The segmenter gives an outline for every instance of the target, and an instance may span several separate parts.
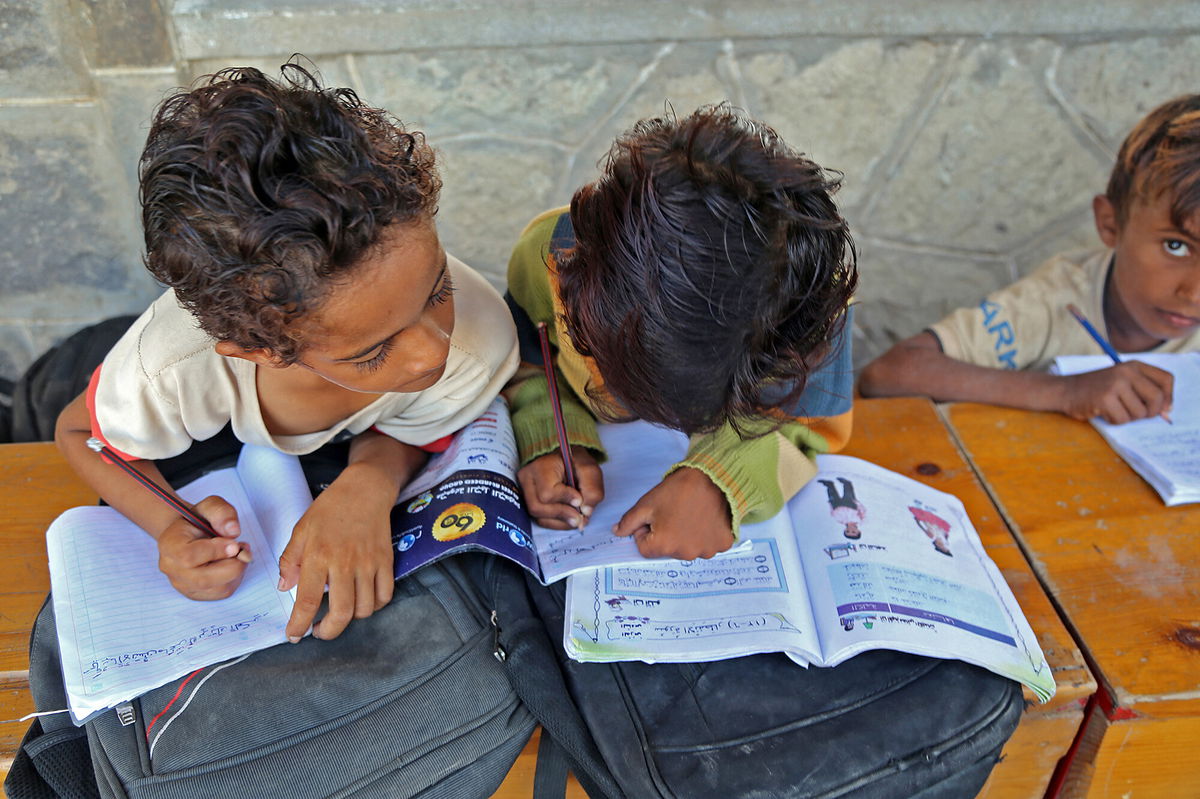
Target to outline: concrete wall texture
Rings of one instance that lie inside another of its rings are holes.
[[[1116,147],[1137,118],[1166,98],[1200,89],[1200,4],[1192,0],[992,0],[707,0],[0,0],[0,376],[14,377],[44,349],[89,322],[142,308],[160,291],[142,268],[135,165],[152,110],[167,91],[224,66],[251,65],[272,72],[295,51],[310,57],[328,84],[349,86],[427,135],[440,154],[445,184],[438,224],[446,247],[501,285],[509,249],[525,222],[542,209],[565,203],[575,187],[590,177],[612,138],[639,117],[727,100],[774,126],[792,145],[846,175],[839,199],[859,246],[862,283],[855,341],[859,364],[952,309],[1026,273],[1055,251],[1098,243],[1091,222],[1090,197],[1103,189]]]

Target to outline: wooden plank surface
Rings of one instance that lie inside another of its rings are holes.
[[[1168,508],[1088,424],[1056,414],[1029,412],[971,404],[950,405],[946,413],[966,452],[993,493],[1034,566],[1060,608],[1114,705],[1089,721],[1088,730],[1064,784],[1063,796],[1112,797],[1200,796],[1200,763],[1195,744],[1200,726],[1200,504]]]
[[[28,725],[15,720],[35,709],[27,686],[29,631],[49,588],[49,581],[44,540],[44,530],[57,515],[68,508],[97,502],[97,496],[78,480],[52,444],[48,443],[0,444],[0,507],[4,508],[0,528],[0,552],[3,558],[0,587],[0,779],[8,771],[12,756]]]
[[[1017,595],[1056,674],[1059,690],[1051,705],[1031,707],[1006,748],[1004,761],[997,767],[982,796],[992,799],[1039,798],[1054,764],[1062,754],[1078,726],[1081,711],[1079,700],[1091,692],[1091,676],[996,512],[953,443],[932,405],[922,400],[866,400],[856,410],[856,433],[848,453],[870,460],[961,497],[988,550]],[[95,497],[75,479],[50,444],[0,446],[0,484],[9,495],[24,495],[21,516],[3,527],[0,538],[15,580],[0,591],[0,671],[19,672],[26,668],[27,631],[47,588],[43,534],[49,521],[67,507],[94,503]],[[525,799],[531,795],[537,743],[536,736],[526,747],[496,795],[499,799]],[[0,692],[0,719],[12,718],[31,709],[27,693],[14,689]],[[10,753],[26,725],[0,725],[0,750]],[[572,777],[568,792],[570,799],[584,799],[584,793]]]
[[[963,503],[989,555],[995,561],[1022,608],[1056,677],[1057,693],[1047,705],[1030,704],[1009,743],[980,796],[989,799],[1042,799],[1057,761],[1066,753],[1083,719],[1084,704],[1095,689],[1095,682],[1081,653],[1023,555],[1006,524],[956,444],[933,404],[923,398],[860,399],[855,402],[854,436],[844,453],[868,460],[958,497]],[[1026,700],[1033,702],[1032,694],[1026,689]]]

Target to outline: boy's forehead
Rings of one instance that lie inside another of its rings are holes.
[[[1145,226],[1161,227],[1170,226],[1200,241],[1200,204],[1192,204],[1187,197],[1180,196],[1168,188],[1157,190],[1149,188],[1134,196],[1126,223],[1139,223]]]

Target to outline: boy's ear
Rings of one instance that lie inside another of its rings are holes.
[[[1093,199],[1093,211],[1096,228],[1100,238],[1105,245],[1110,248],[1115,247],[1119,232],[1119,227],[1115,209],[1108,197],[1103,194],[1098,194]]]
[[[233,342],[226,340],[220,340],[214,346],[215,351],[221,356],[241,358],[252,362],[258,365],[268,367],[280,367],[281,363],[273,351],[265,348],[259,348],[247,350]]]

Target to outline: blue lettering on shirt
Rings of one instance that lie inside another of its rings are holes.
[[[997,359],[1006,369],[1014,370],[1018,368],[1016,362],[1017,349],[1013,348],[1000,352],[1007,347],[1011,347],[1015,342],[1015,334],[1011,325],[1008,321],[996,321],[1003,308],[997,303],[984,299],[980,304],[980,308],[983,313],[983,326],[994,338],[994,349],[997,354]]]

